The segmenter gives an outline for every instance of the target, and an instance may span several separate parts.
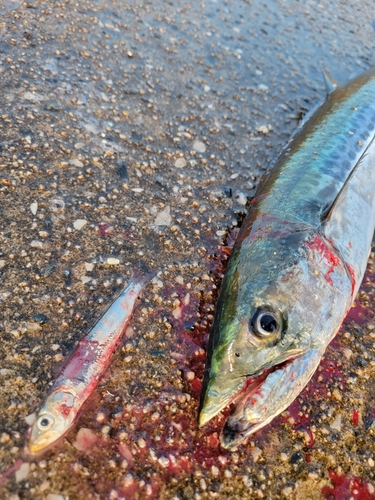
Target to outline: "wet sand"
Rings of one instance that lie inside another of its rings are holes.
[[[356,304],[328,351],[315,377],[290,409],[232,453],[220,448],[218,437],[225,417],[221,416],[199,431],[196,419],[207,341],[216,298],[233,238],[263,172],[309,109],[324,99],[325,89],[321,68],[328,68],[334,77],[343,82],[374,65],[375,36],[373,2],[236,1],[178,2],[61,1],[0,1],[0,429],[0,464],[3,472],[20,457],[29,423],[75,345],[114,300],[140,261],[157,273],[139,301],[130,328],[111,365],[73,429],[59,445],[13,474],[0,491],[0,498],[57,500],[138,498],[142,499],[375,498],[375,360],[374,269],[373,254]]]

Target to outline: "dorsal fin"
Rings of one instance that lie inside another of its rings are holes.
[[[327,94],[329,94],[335,90],[337,88],[338,84],[331,76],[327,70],[327,69],[323,67],[322,70],[325,83],[327,92]]]

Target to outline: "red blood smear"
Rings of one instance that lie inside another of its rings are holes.
[[[294,422],[294,427],[298,430],[304,430],[308,435],[310,439],[308,445],[307,443],[307,448],[312,448],[314,444],[315,440],[314,441],[314,436],[310,428],[311,423],[311,419],[302,412],[301,413],[300,406],[298,400],[296,400],[288,407],[288,411]],[[306,461],[310,461],[306,457]],[[299,414],[302,413],[302,415]]]
[[[202,387],[202,381],[198,379],[194,379],[190,387],[191,387],[192,395],[196,400],[199,400],[200,395]]]
[[[352,477],[338,474],[331,469],[328,474],[333,485],[333,487],[326,486],[322,488],[321,492],[324,498],[328,500],[348,500],[352,498],[356,500],[375,500],[375,494],[369,492],[367,483],[366,483],[361,479],[354,476]]]
[[[340,259],[336,255],[319,236],[315,236],[315,238],[310,242],[306,245],[313,251],[317,252],[327,263],[329,267],[328,271],[326,272],[325,277],[330,284],[334,284],[330,275],[335,271],[336,266],[340,265],[341,263]]]
[[[362,305],[356,302],[355,301],[354,307],[351,308],[348,313],[347,318],[352,320],[356,322],[358,325],[362,325],[368,318],[369,312],[368,308],[363,307]]]
[[[78,431],[74,445],[77,450],[86,452],[89,449],[95,444],[99,441],[99,439],[97,435],[90,429],[86,428],[82,428]]]
[[[220,447],[213,448],[205,442],[203,442],[201,446],[196,447],[194,454],[194,458],[197,463],[205,466],[210,467],[215,464],[219,465],[218,460],[217,460],[219,456],[224,454]]]
[[[352,424],[355,426],[357,426],[359,421],[359,412],[356,410],[354,410],[352,416]]]
[[[346,263],[346,267],[348,270],[352,280],[352,284],[351,293],[353,297],[355,287],[356,285],[356,280],[354,270],[350,265]]]
[[[99,223],[98,228],[99,235],[103,238],[113,236],[112,227],[105,223]]]
[[[185,473],[189,473],[193,467],[192,463],[188,456],[182,457],[178,457],[174,456],[174,459],[169,458],[169,465],[164,477],[166,479],[171,476],[180,477]]]

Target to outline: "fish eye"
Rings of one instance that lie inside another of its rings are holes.
[[[281,333],[283,328],[283,319],[281,313],[277,312],[272,309],[268,307],[260,307],[254,313],[250,320],[250,331],[260,338],[273,337],[276,335]]]
[[[50,415],[41,415],[38,420],[37,422],[37,426],[39,430],[43,431],[48,430],[53,426],[55,422],[54,418]]]

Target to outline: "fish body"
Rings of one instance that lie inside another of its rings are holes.
[[[84,403],[96,387],[102,375],[109,365],[111,356],[113,352],[124,333],[132,314],[137,299],[148,277],[139,274],[133,277],[129,284],[87,335],[80,341],[60,375],[55,382],[46,400],[40,409],[30,430],[26,454],[36,454],[48,448],[68,432],[74,423],[78,413]]]
[[[232,402],[234,406],[221,434],[221,444],[227,448],[235,447],[289,406],[313,375],[327,346],[337,332],[357,293],[365,271],[375,224],[375,71],[369,71],[343,86],[332,88],[325,101],[296,132],[262,180],[235,243],[219,297],[209,342],[199,413],[199,422],[202,426]]]

